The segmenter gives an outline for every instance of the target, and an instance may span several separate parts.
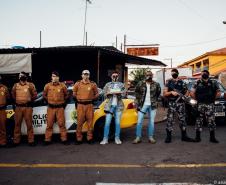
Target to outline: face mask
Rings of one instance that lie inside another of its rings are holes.
[[[112,81],[115,82],[118,80],[118,76],[114,75],[112,77]]]
[[[146,81],[152,81],[152,76],[148,76],[150,75],[146,76]]]
[[[25,81],[27,80],[27,77],[25,76],[20,76],[19,80],[24,82]]]
[[[179,74],[175,73],[171,75],[173,76],[172,77],[175,79],[179,76],[177,75]]]
[[[205,80],[206,80],[210,77],[209,76],[207,73],[203,73],[205,74],[202,74],[202,78]]]
[[[52,77],[52,82],[56,83],[59,82],[59,77]]]

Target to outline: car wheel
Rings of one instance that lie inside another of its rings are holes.
[[[103,138],[104,134],[105,118],[106,117],[104,117],[100,118],[95,124],[94,129],[94,139],[97,141],[101,141]],[[115,125],[114,118],[113,118],[110,125],[109,136],[109,140],[112,140],[114,138],[115,132]]]

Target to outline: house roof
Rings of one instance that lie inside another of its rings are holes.
[[[36,48],[18,48],[14,49],[10,48],[0,49],[0,54],[11,53],[32,53],[50,51],[50,52],[53,51],[53,52],[57,51],[61,52],[66,51],[75,51],[79,52],[80,51],[85,51],[89,52],[90,51],[100,51],[101,53],[102,54],[115,56],[125,59],[126,63],[142,65],[164,66],[166,66],[167,65],[162,62],[157,60],[134,56],[126,54],[125,54],[116,48],[112,46],[58,46],[60,47],[56,47]]]
[[[195,58],[183,63],[177,66],[180,67],[184,65],[186,65],[192,62],[208,56],[215,56],[222,55],[226,55],[226,48],[222,48],[220,49],[208,52],[205,53]]]

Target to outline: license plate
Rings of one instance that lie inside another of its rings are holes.
[[[215,115],[216,117],[225,116],[225,112],[219,112],[215,113]]]

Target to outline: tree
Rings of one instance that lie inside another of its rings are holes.
[[[132,84],[134,87],[138,84],[137,83],[145,79],[145,71],[148,69],[136,69],[132,71],[131,71],[129,75],[133,78]]]

